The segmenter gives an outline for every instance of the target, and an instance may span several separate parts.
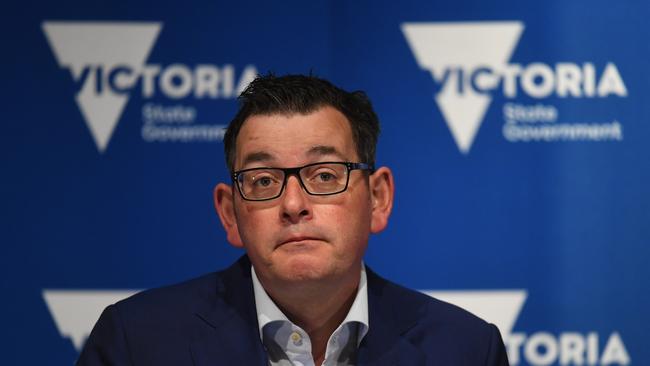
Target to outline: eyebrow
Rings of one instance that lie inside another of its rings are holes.
[[[321,145],[317,145],[310,148],[307,152],[307,156],[322,156],[333,155],[342,160],[346,160],[346,157],[333,146]],[[244,159],[242,165],[244,167],[251,163],[262,162],[268,162],[276,160],[274,156],[267,152],[262,151],[258,151],[247,154]]]
[[[265,162],[274,160],[274,157],[270,154],[266,152],[260,151],[258,152],[254,152],[246,155],[246,156],[243,162],[243,166],[245,166],[251,163],[260,162]]]
[[[346,160],[346,157],[334,147],[333,146],[321,145],[317,145],[312,147],[311,147],[307,153],[308,155],[313,156],[333,155],[341,159],[342,160]]]

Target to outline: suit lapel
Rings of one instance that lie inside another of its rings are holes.
[[[411,304],[400,303],[398,298],[387,293],[387,282],[367,268],[368,280],[369,331],[360,345],[358,356],[358,366],[371,365],[375,366],[394,365],[420,365],[425,363],[425,355],[402,335],[417,323],[418,309]]]
[[[250,269],[250,261],[244,256],[220,275],[213,298],[196,311],[197,320],[202,328],[197,338],[193,340],[190,346],[194,364],[198,366],[231,365],[268,365],[267,358],[259,336]]]
[[[191,343],[190,347],[195,366],[234,365],[268,365],[267,355],[260,340],[250,270],[250,262],[245,256],[219,275],[217,285],[213,293],[195,312],[199,326],[198,335]],[[402,335],[417,323],[418,310],[416,305],[400,303],[398,298],[391,296],[388,283],[367,268],[368,282],[368,298],[370,330],[361,343],[357,357],[359,366],[418,365],[425,364],[425,355]]]

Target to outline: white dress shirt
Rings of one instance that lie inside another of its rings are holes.
[[[303,329],[292,323],[267,294],[256,275],[254,268],[251,270],[260,336],[268,354],[270,366],[315,366],[311,352],[312,348],[309,336]],[[365,266],[362,262],[359,285],[356,296],[345,319],[332,334],[328,341],[322,366],[345,365],[354,365],[356,358],[356,350],[369,329],[368,314],[367,283]]]

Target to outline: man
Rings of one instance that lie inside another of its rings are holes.
[[[246,250],[246,255],[228,269],[175,286],[147,291],[108,307],[95,325],[77,365],[484,365],[508,365],[505,350],[497,328],[458,308],[388,282],[375,274],[361,262],[370,234],[380,232],[386,227],[393,203],[393,177],[388,167],[375,168],[375,147],[379,130],[378,120],[365,94],[360,92],[348,93],[321,79],[309,76],[270,76],[256,78],[242,94],[240,110],[228,128],[224,139],[227,164],[231,173],[232,185],[218,184],[214,191],[215,206],[230,243]]]

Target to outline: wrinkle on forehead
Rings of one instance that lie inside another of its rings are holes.
[[[236,158],[238,169],[255,162],[270,163],[284,163],[281,165],[301,165],[297,162],[320,157],[330,156],[336,160],[356,160],[357,152],[353,139],[351,128],[346,117],[337,110],[331,107],[326,107],[306,115],[298,114],[288,115],[280,114],[251,116],[244,124],[238,136]]]

